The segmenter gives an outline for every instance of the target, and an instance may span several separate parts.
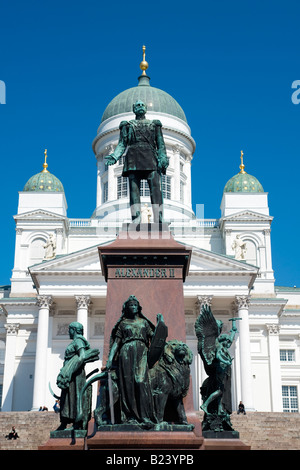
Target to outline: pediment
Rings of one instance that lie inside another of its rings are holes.
[[[67,217],[42,209],[37,209],[35,210],[34,210],[15,215],[14,218],[16,221],[21,220],[44,220],[42,221],[49,220],[65,220],[68,218]]]
[[[51,260],[44,261],[40,263],[33,266],[29,267],[29,271],[36,274],[43,273],[62,273],[83,272],[100,271],[100,263],[98,251],[98,245],[65,255],[58,255],[55,259]]]
[[[192,254],[190,265],[189,274],[196,273],[227,274],[225,273],[248,274],[257,274],[258,268],[243,261],[237,260],[233,257],[208,251],[202,249],[194,248]]]
[[[98,278],[102,275],[98,249],[100,245],[96,245],[89,248],[66,255],[58,256],[53,260],[45,261],[36,265],[29,267],[29,271],[36,286],[41,285],[42,279],[55,276],[58,278],[56,279],[77,276],[83,277]],[[245,277],[248,285],[252,285],[257,275],[258,268],[228,256],[208,251],[194,247],[192,247],[192,252],[187,280],[188,283],[188,278],[199,277],[223,276],[232,278],[232,276]],[[111,243],[111,241],[101,245],[104,246]]]
[[[221,220],[222,222],[229,221],[244,221],[248,222],[252,221],[259,222],[257,221],[265,222],[269,222],[273,220],[273,217],[259,213],[249,210],[244,210],[227,216],[222,218]]]
[[[65,255],[57,256],[55,259],[42,262],[29,268],[30,272],[38,273],[65,272],[101,271],[98,248],[100,245],[96,245],[91,247]],[[241,272],[250,273],[257,272],[258,268],[248,264],[246,262],[237,260],[230,256],[220,254],[195,247],[192,247],[192,253],[190,265],[190,272],[200,271],[211,272]],[[111,241],[101,245],[104,246],[111,243]]]

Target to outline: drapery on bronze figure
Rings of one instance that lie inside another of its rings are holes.
[[[201,394],[203,402],[201,408],[204,412],[204,419],[202,425],[203,431],[234,431],[231,424],[230,415],[232,413],[231,398],[231,372],[232,358],[228,350],[233,342],[237,329],[235,324],[236,318],[230,319],[232,322],[232,327],[229,334],[221,334],[223,323],[214,317],[209,306],[205,305],[201,307],[201,312],[196,321],[195,326],[195,330],[198,341],[198,352],[204,364],[205,371],[209,377],[203,383],[201,389]]]
[[[183,403],[183,399],[188,392],[190,380],[190,367],[193,355],[185,343],[176,340],[166,341],[168,330],[164,322],[162,314],[157,314],[157,322],[156,327],[143,315],[141,305],[135,296],[131,295],[124,303],[121,316],[112,330],[108,358],[102,373],[95,376],[85,385],[89,386],[94,380],[101,380],[100,393],[98,405],[94,412],[95,421],[98,429],[122,430],[131,426],[130,430],[140,428],[144,430],[183,430],[192,430],[194,425],[188,424]]]
[[[154,414],[153,399],[150,386],[148,360],[148,351],[150,343],[154,333],[155,327],[142,313],[140,304],[134,296],[130,296],[123,306],[122,315],[113,329],[111,336],[111,347],[106,366],[107,370],[112,369],[113,363],[117,361],[120,400],[121,422],[137,424],[142,424],[145,428],[149,427],[153,427],[155,421]],[[158,321],[163,321],[160,317]]]
[[[72,342],[66,347],[63,366],[60,371],[57,378],[57,386],[62,390],[60,398],[60,425],[56,431],[66,430],[68,424],[73,424],[73,429],[82,430],[87,429],[87,425],[91,415],[91,404],[92,392],[91,387],[86,388],[84,395],[82,396],[81,392],[86,383],[85,364],[89,362],[93,362],[99,359],[99,349],[92,349],[87,341],[83,336],[83,324],[76,322],[69,324],[69,335]],[[78,418],[78,401],[82,399],[82,415],[80,421]]]
[[[119,142],[113,153],[106,158],[108,166],[115,164],[126,151],[125,159],[122,176],[128,177],[130,196],[130,205],[132,221],[137,224],[141,223],[140,183],[143,179],[147,180],[149,186],[151,199],[154,223],[163,223],[163,212],[162,207],[163,201],[161,187],[161,174],[165,174],[169,164],[162,132],[162,123],[158,120],[147,120],[145,117],[147,110],[147,105],[143,102],[139,100],[133,104],[133,111],[136,117],[135,120],[126,121],[122,121],[119,126],[120,130]]]

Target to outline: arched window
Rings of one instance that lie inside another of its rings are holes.
[[[45,249],[44,251],[45,240],[41,238],[37,238],[32,241],[30,248],[29,265],[32,265],[40,263],[44,258]]]
[[[251,240],[247,239],[243,239],[246,244],[246,248],[245,259],[247,262],[248,263],[252,265],[257,266],[257,249],[255,243]]]

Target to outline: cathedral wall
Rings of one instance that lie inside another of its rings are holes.
[[[19,197],[18,214],[20,214],[43,208],[47,209],[47,211],[64,216],[66,216],[67,206],[65,195],[64,193],[42,192],[37,193],[35,192],[20,192]]]
[[[231,215],[242,211],[246,209],[250,210],[254,212],[268,216],[269,215],[268,198],[268,193],[246,193],[239,192],[235,193],[224,193],[221,204],[221,209],[222,217],[227,217]]]
[[[253,394],[255,406],[256,411],[272,411],[271,403],[270,390],[269,370],[269,366],[268,359],[264,358],[266,359],[257,361],[252,358]]]

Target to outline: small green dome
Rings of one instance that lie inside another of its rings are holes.
[[[24,187],[23,191],[50,192],[65,192],[61,181],[47,170],[48,165],[46,162],[47,155],[47,151],[45,149],[45,162],[43,165],[44,169],[39,173],[31,177],[27,182]]]
[[[23,191],[32,191],[41,192],[39,191],[48,192],[64,192],[63,186],[59,179],[49,172],[43,172],[43,171],[31,177],[26,184]]]
[[[245,166],[243,162],[243,151],[241,151],[241,159],[240,172],[231,178],[225,185],[224,192],[242,192],[246,193],[257,192],[264,192],[263,188],[259,181],[253,176],[244,171]]]
[[[241,172],[231,178],[225,185],[224,192],[244,192],[248,193],[253,192],[264,192],[263,188],[259,181],[253,176],[245,172]]]
[[[138,86],[127,89],[119,94],[109,103],[104,112],[101,121],[102,122],[109,118],[119,114],[132,112],[132,107],[135,101],[140,100],[147,104],[148,111],[158,112],[168,114],[176,117],[186,122],[187,120],[184,111],[175,99],[170,95],[162,90],[150,86],[150,78],[146,75],[140,75]]]

